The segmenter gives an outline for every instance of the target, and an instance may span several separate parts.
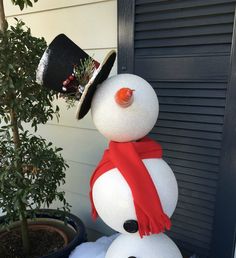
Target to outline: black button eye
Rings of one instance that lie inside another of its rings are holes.
[[[138,224],[136,220],[128,220],[123,224],[123,228],[124,228],[126,232],[131,233],[136,233],[138,230]]]

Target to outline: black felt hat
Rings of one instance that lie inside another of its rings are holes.
[[[88,112],[90,108],[92,99],[98,84],[102,83],[108,77],[116,58],[116,52],[112,50],[106,56],[101,64],[93,59],[78,46],[65,35],[64,34],[60,34],[52,41],[44,53],[40,61],[37,71],[37,82],[43,86],[61,93],[66,94],[74,95],[78,103],[77,111],[76,115],[77,119],[83,118]],[[79,66],[79,64],[90,57],[96,69],[95,69],[91,77],[86,82],[81,88],[80,82],[74,79],[74,72],[75,66]]]

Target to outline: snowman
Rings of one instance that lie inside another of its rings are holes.
[[[132,74],[123,74],[107,78],[114,62],[116,55],[114,51],[109,52],[101,64],[89,57],[94,65],[92,69],[82,69],[79,73],[74,65],[88,59],[88,55],[66,36],[61,34],[54,39],[45,52],[40,62],[37,73],[38,82],[46,87],[57,91],[78,101],[78,106],[76,115],[77,119],[82,119],[91,108],[92,119],[98,131],[110,141],[109,148],[105,151],[102,159],[96,168],[91,178],[90,184],[91,188],[90,195],[93,219],[99,217],[110,227],[121,234],[112,242],[106,254],[106,258],[178,258],[182,257],[179,250],[172,240],[162,232],[171,228],[170,218],[176,207],[178,196],[177,182],[171,169],[162,158],[162,146],[146,136],[151,130],[155,124],[159,113],[159,104],[155,92],[149,83],[140,77]],[[91,74],[80,77],[81,73],[91,70]]]
[[[162,159],[162,149],[160,144],[146,137],[156,123],[159,110],[158,98],[150,84],[139,76],[128,74],[121,74],[108,79],[99,86],[93,97],[91,105],[91,112],[94,123],[99,132],[110,140],[109,149],[105,151],[102,161],[98,165],[91,179],[91,199],[94,218],[98,216],[109,226],[122,234],[110,245],[105,258],[157,258],[161,257],[172,258],[182,257],[178,249],[172,240],[162,233],[171,226],[170,219],[176,207],[178,196],[178,189],[176,180],[173,172],[166,162]]]

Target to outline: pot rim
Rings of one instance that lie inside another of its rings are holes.
[[[46,255],[40,258],[64,257],[68,257],[71,251],[77,246],[82,243],[87,241],[87,236],[84,224],[83,223],[77,216],[71,213],[67,212],[65,217],[66,221],[65,226],[69,226],[73,228],[75,232],[75,236],[73,238],[67,245],[63,247],[59,250],[50,254]],[[63,217],[64,212],[59,210],[53,209],[40,209],[36,211],[36,218],[42,218],[55,219],[64,222]],[[67,256],[56,256],[57,254],[59,255],[61,252],[69,254]],[[6,216],[5,215],[0,217],[0,224],[1,224]],[[28,211],[29,213],[30,215],[30,211]]]

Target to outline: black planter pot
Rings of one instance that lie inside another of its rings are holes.
[[[43,209],[36,213],[36,220],[32,220],[29,224],[38,225],[45,225],[51,227],[57,228],[57,230],[62,232],[66,237],[68,239],[68,243],[62,248],[54,252],[47,255],[40,257],[43,258],[68,258],[72,250],[77,246],[82,243],[87,241],[87,237],[84,224],[78,217],[72,214],[67,214],[64,219],[63,213],[57,210],[49,209]],[[0,224],[5,220],[3,215],[0,219]],[[19,222],[16,222],[15,227],[19,226]],[[66,220],[66,224],[64,223]]]

